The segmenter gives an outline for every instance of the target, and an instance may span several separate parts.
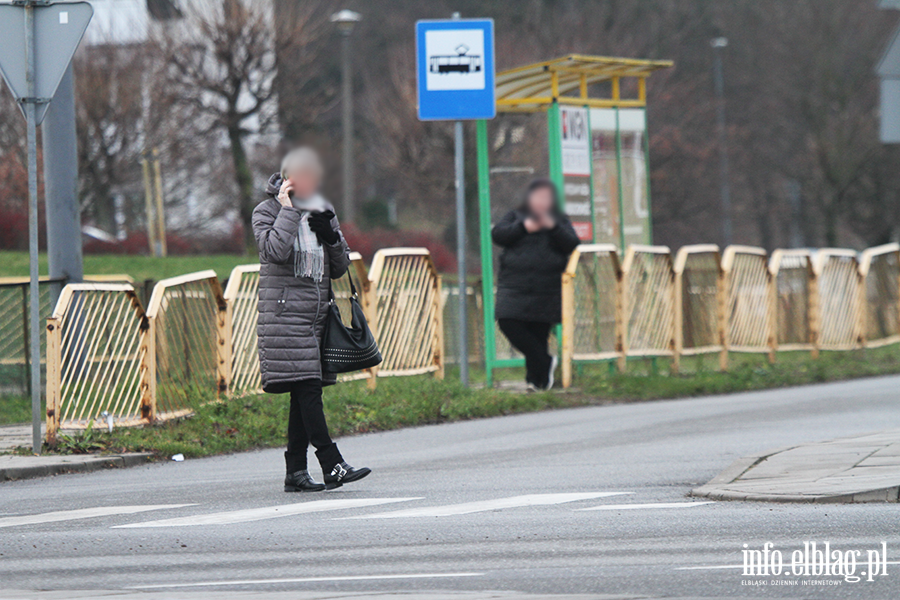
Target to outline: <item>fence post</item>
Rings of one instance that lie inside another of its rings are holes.
[[[29,285],[22,285],[22,313],[23,335],[22,339],[23,343],[24,364],[25,366],[24,372],[26,384],[27,395],[31,397],[31,374],[30,355],[29,332],[28,293]]]
[[[857,306],[857,338],[859,347],[863,349],[867,347],[867,321],[869,306],[866,282],[866,277],[867,273],[863,273],[863,266],[861,262],[857,266],[857,295],[858,299]]]
[[[684,267],[677,259],[672,262],[672,275],[673,279],[672,288],[673,323],[672,324],[672,346],[673,354],[671,366],[672,373],[678,374],[680,368],[681,354],[683,350],[683,271]]]
[[[48,445],[52,446],[56,444],[59,425],[59,415],[61,387],[61,338],[60,319],[51,317],[47,321],[46,366],[46,440]]]
[[[435,378],[439,380],[443,380],[445,375],[444,368],[445,361],[444,352],[443,309],[442,311],[442,278],[434,268],[432,263],[432,270],[434,274],[434,298],[433,307],[435,323],[434,342],[434,361],[438,368],[435,372]],[[465,281],[460,286],[460,293],[465,294]],[[462,331],[466,331],[464,323]],[[466,301],[464,295],[462,301]]]
[[[364,298],[363,304],[364,310],[370,330],[378,338],[378,295],[377,293],[378,281],[370,278],[370,275],[375,268],[376,261],[383,260],[382,256],[376,253],[371,266],[369,273],[364,273],[365,270],[361,260],[356,264],[358,279],[362,282],[361,298]],[[369,374],[367,381],[367,388],[372,391],[376,390],[377,384],[378,365],[368,370]],[[380,268],[378,274],[380,277]]]
[[[615,312],[615,323],[616,349],[619,353],[617,364],[619,372],[625,373],[627,363],[627,334],[626,309],[626,298],[627,290],[626,279],[627,275],[625,267],[627,262],[627,254],[626,260],[617,274]]]
[[[733,254],[727,252],[727,248],[722,257],[722,263],[718,279],[717,294],[717,319],[718,335],[721,348],[720,355],[720,371],[727,371],[729,362],[728,349],[730,339],[729,322],[727,311],[728,297],[728,290],[730,279],[731,264],[725,264],[729,256],[733,256]]]
[[[812,347],[810,354],[811,359],[819,359],[820,321],[820,304],[818,279],[818,275],[811,256],[809,260],[808,277],[808,305],[807,309],[808,329],[810,339],[809,341]]]
[[[773,271],[773,262],[771,259],[766,270],[767,274],[767,294],[768,300],[767,304],[768,320],[768,330],[767,334],[769,350],[768,355],[768,362],[773,365],[776,361],[776,354],[778,346],[778,332],[777,287],[777,276]],[[773,259],[778,260],[774,254]]]
[[[571,387],[574,349],[575,299],[575,279],[577,272],[577,266],[580,259],[580,251],[576,248],[569,257],[568,265],[561,278],[562,318],[562,348],[561,352],[562,384],[563,388]]]
[[[142,360],[140,368],[141,384],[141,410],[142,418],[151,424],[156,419],[157,407],[156,342],[156,319],[143,315],[141,325],[141,350]]]
[[[210,285],[216,298],[217,311],[216,320],[216,332],[217,386],[217,394],[228,394],[231,388],[233,347],[232,346],[232,305],[226,301],[217,277],[210,279]]]

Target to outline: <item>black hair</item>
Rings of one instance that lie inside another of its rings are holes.
[[[551,180],[547,178],[536,178],[530,182],[525,191],[522,203],[522,210],[528,212],[528,201],[532,192],[539,189],[547,189],[550,191],[553,202],[553,210],[556,212],[560,212],[560,202],[558,190],[556,184]]]

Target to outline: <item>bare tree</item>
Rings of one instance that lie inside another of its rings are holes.
[[[146,122],[144,107],[145,74],[152,64],[143,47],[104,44],[89,47],[78,53],[75,60],[75,74],[80,183],[80,198],[83,212],[100,228],[113,234],[117,232],[116,213],[116,197],[134,199],[141,193],[140,155],[144,147]],[[131,212],[133,201],[117,209]]]
[[[158,40],[164,59],[169,65],[167,83],[175,103],[193,107],[201,122],[196,124],[201,131],[222,133],[226,136],[234,169],[234,179],[237,190],[237,208],[243,225],[248,246],[252,246],[251,216],[255,205],[254,178],[245,140],[252,134],[271,133],[277,117],[275,81],[278,67],[276,57],[290,47],[307,47],[320,39],[328,16],[317,9],[317,2],[307,2],[297,7],[294,20],[275,22],[270,4],[245,0],[205,0],[189,4],[180,27],[163,31]],[[301,52],[311,63],[315,57]]]

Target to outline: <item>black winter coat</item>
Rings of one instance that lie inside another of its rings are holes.
[[[301,212],[293,207],[283,207],[275,197],[281,182],[279,177],[273,176],[267,189],[268,198],[257,206],[252,215],[252,226],[259,250],[260,267],[257,335],[263,390],[272,393],[284,393],[291,382],[309,379],[322,379],[325,386],[336,381],[333,373],[322,373],[320,347],[329,301],[330,279],[337,279],[346,272],[350,263],[348,246],[342,234],[336,216],[332,221],[332,226],[339,234],[339,240],[333,245],[324,244],[324,279],[320,282],[294,275],[293,243],[298,234]]]
[[[557,323],[561,322],[561,276],[565,269],[570,255],[580,242],[569,220],[562,214],[556,215],[556,226],[552,229],[528,233],[523,224],[527,214],[520,208],[506,214],[492,229],[492,240],[504,249],[501,253],[495,313],[496,319],[513,319],[536,322]]]

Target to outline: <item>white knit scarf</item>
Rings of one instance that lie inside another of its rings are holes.
[[[307,277],[319,282],[324,278],[324,250],[315,233],[311,231],[308,223],[311,211],[324,211],[327,207],[325,200],[317,194],[307,199],[292,198],[292,203],[301,213],[298,235],[294,242],[294,277]]]

